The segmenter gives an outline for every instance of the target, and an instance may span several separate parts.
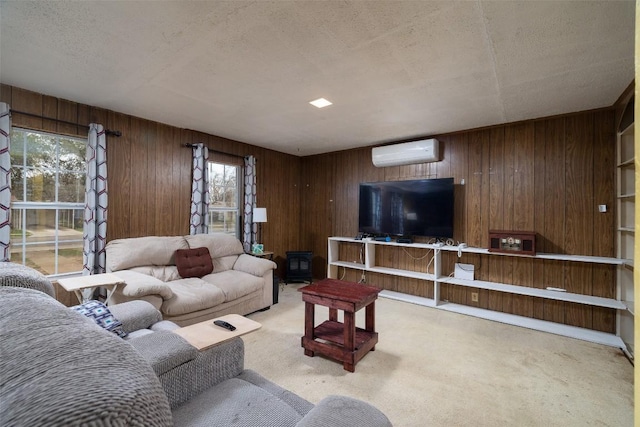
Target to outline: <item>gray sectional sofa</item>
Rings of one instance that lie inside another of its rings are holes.
[[[148,301],[161,312],[165,320],[170,320],[182,326],[233,313],[244,315],[270,307],[273,303],[273,270],[278,266],[272,261],[245,254],[241,242],[233,236],[221,234],[202,234],[182,236],[156,236],[111,240],[106,247],[106,270],[120,277],[127,284],[118,287],[111,297],[111,303],[119,303],[139,299]],[[213,271],[200,277],[182,277],[176,262],[177,251],[194,250],[198,248],[207,248],[211,260]]]
[[[129,335],[123,338],[99,326],[91,319],[61,304],[50,296],[38,290],[21,288],[12,280],[10,286],[0,286],[0,426],[68,426],[73,425],[110,426],[304,426],[386,427],[391,425],[385,415],[367,403],[344,396],[330,396],[315,405],[267,380],[255,372],[244,369],[244,345],[242,339],[236,338],[203,351],[198,351],[180,336],[170,331],[178,326],[171,322],[161,321],[161,314],[145,301],[135,301],[108,307]]]

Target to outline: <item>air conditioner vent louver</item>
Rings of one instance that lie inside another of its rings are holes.
[[[404,165],[429,162],[434,162],[439,160],[439,142],[435,139],[428,139],[417,141],[372,148],[372,163],[377,167]]]

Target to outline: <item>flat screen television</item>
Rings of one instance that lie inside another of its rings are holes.
[[[443,238],[453,238],[454,200],[454,178],[416,180],[361,183],[359,191],[359,232],[379,236],[402,236],[406,237],[421,236]]]

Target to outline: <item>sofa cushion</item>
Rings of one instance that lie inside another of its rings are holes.
[[[295,426],[303,417],[286,402],[276,395],[251,383],[238,378],[231,378],[201,393],[173,411],[173,418],[175,425],[206,426],[258,426],[262,425],[281,426]]]
[[[209,250],[205,247],[177,250],[175,256],[175,262],[179,273],[182,278],[198,277],[199,278],[211,273],[213,270],[213,265]]]
[[[121,270],[114,274],[120,278],[125,282],[125,286],[118,287],[117,291],[126,297],[131,298],[138,298],[153,295],[158,295],[164,300],[171,298],[173,294],[170,287],[163,281],[157,278],[132,270]]]
[[[230,271],[208,274],[201,279],[221,290],[224,294],[224,302],[232,301],[256,291],[263,289],[264,281],[262,277],[257,277],[240,271],[230,270]]]
[[[166,316],[177,316],[198,311],[219,305],[225,301],[225,295],[221,289],[206,282],[202,279],[198,278],[186,278],[166,283],[171,289],[173,294],[172,298],[165,300],[161,307],[161,312]],[[216,275],[212,274],[204,277]]]
[[[159,280],[163,282],[167,282],[175,280],[179,280],[181,277],[176,266],[174,265],[170,265],[166,266],[146,266],[134,267],[125,271],[131,271],[143,274]],[[119,272],[124,270],[120,270]]]
[[[206,234],[188,235],[184,237],[190,248],[203,247],[207,247],[212,258],[214,259],[231,255],[239,255],[245,252],[241,242],[234,236],[220,233],[217,233],[215,234]]]
[[[127,269],[140,266],[158,266],[175,265],[174,258],[176,250],[190,248],[183,236],[148,236],[146,237],[118,239],[110,241],[106,247],[106,255],[107,271],[115,271]]]
[[[228,256],[219,257],[213,259],[214,272],[221,272],[233,269],[235,264],[239,257],[238,255],[230,255]]]

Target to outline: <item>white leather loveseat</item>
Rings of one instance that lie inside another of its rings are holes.
[[[126,284],[119,286],[110,298],[112,304],[135,300],[146,300],[161,311],[163,318],[184,326],[231,313],[243,315],[271,307],[273,300],[273,271],[276,267],[275,262],[245,254],[241,242],[233,236],[221,234],[202,234],[183,236],[155,236],[112,240],[106,245],[106,270],[119,276]]]

